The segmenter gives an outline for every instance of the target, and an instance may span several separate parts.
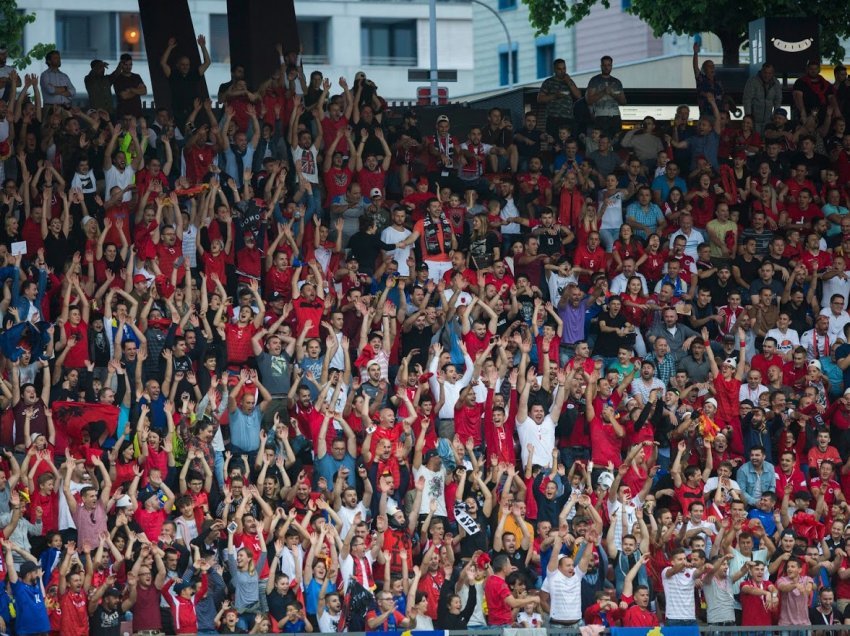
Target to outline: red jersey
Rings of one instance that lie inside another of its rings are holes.
[[[68,590],[60,596],[59,600],[61,613],[60,620],[60,630],[63,636],[88,636],[89,632],[88,600],[85,591],[73,592]]]
[[[495,335],[489,331],[486,331],[483,338],[479,338],[476,334],[474,330],[471,330],[463,336],[463,339],[470,357],[474,362],[482,352],[488,347],[489,340]]]
[[[208,292],[214,292],[216,289],[216,285],[213,279],[213,273],[217,276],[220,281],[224,282],[227,280],[226,275],[226,257],[224,251],[220,251],[217,255],[213,255],[211,251],[204,251],[202,258],[203,270],[207,277],[207,288]]]
[[[504,600],[513,593],[503,577],[496,576],[489,576],[484,583],[484,590],[488,611],[487,617],[488,625],[495,626],[510,626],[513,621],[511,609]]]
[[[353,172],[347,167],[339,168],[331,167],[323,176],[325,188],[327,195],[325,201],[325,207],[329,208],[333,200],[337,197],[345,194],[353,180]]]
[[[168,246],[161,242],[156,245],[156,253],[159,259],[159,266],[161,271],[170,273],[174,268],[177,260],[181,259],[180,265],[176,267],[177,271],[177,285],[181,285],[184,279],[186,270],[185,265],[182,261],[183,254],[182,249],[182,241],[178,238],[173,246]]]
[[[187,599],[172,592],[171,588],[176,580],[169,578],[162,587],[162,595],[168,604],[171,611],[174,629],[176,634],[195,634],[198,630],[195,606],[206,594],[208,585],[207,574],[203,573],[201,577],[201,583],[200,588],[192,597]]]
[[[54,492],[44,495],[37,488],[30,496],[30,504],[27,509],[27,516],[31,523],[36,523],[37,516],[36,509],[40,507],[42,511],[42,529],[41,536],[45,536],[50,532],[58,530],[58,520],[59,504],[58,493]]]
[[[257,329],[252,321],[246,325],[242,326],[236,323],[228,323],[225,328],[226,332],[227,358],[228,364],[242,366],[253,353],[251,342],[252,337],[256,334]]]
[[[319,331],[323,313],[324,313],[324,304],[322,300],[317,297],[312,302],[303,297],[299,297],[293,301],[293,306],[294,312],[298,325],[298,334],[308,319],[313,324],[307,334],[307,338],[315,338],[319,337]]]
[[[290,267],[286,267],[281,270],[276,267],[272,267],[266,274],[265,283],[265,287],[266,297],[270,297],[274,291],[282,295],[285,303],[291,301],[291,286],[294,270]]]
[[[594,272],[599,271],[604,271],[606,267],[608,255],[602,247],[598,246],[592,251],[585,245],[581,245],[576,249],[573,262],[574,266]],[[581,282],[589,282],[591,276],[582,272],[580,279]]]
[[[385,186],[386,172],[379,166],[376,171],[371,171],[365,168],[357,172],[357,178],[362,190],[364,196],[369,197],[372,189],[377,188],[384,194]]]
[[[69,340],[68,345],[70,349],[65,359],[64,366],[66,369],[79,368],[85,367],[85,363],[89,358],[88,324],[82,320],[79,324],[73,325],[69,322],[65,322],[63,326],[66,336]],[[72,335],[76,337],[76,343],[71,345],[70,339]]]
[[[465,405],[456,407],[454,412],[455,418],[455,427],[456,433],[462,442],[466,443],[467,439],[472,438],[475,446],[480,446],[483,438],[481,425],[484,408],[484,404],[476,403],[472,406]]]
[[[741,625],[748,626],[769,626],[773,624],[772,612],[768,610],[765,603],[766,597],[762,595],[748,594],[742,592],[740,595],[740,601],[742,608],[742,621]],[[747,587],[751,587],[763,590],[767,590],[773,584],[769,581],[756,581],[747,577],[741,584],[742,591]]]
[[[192,146],[184,148],[184,157],[186,165],[186,176],[192,184],[197,184],[202,181],[214,159],[216,154],[216,148],[211,144],[206,144],[202,146]]]

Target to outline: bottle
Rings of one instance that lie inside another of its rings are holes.
[[[698,47],[698,49],[701,49],[702,43],[702,37],[700,33],[698,33],[693,36],[694,45]]]

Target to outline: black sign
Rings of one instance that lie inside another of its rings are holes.
[[[753,71],[757,70],[766,62],[772,64],[778,74],[787,73],[797,75],[802,75],[809,60],[820,61],[819,40],[819,27],[817,19],[813,18],[763,18],[749,23],[749,37],[750,63]]]

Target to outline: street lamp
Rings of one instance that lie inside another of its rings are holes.
[[[508,84],[509,88],[513,88],[514,81],[513,72],[513,53],[511,36],[505,22],[498,12],[492,7],[481,0],[469,0],[474,4],[480,5],[492,13],[499,22],[504,30],[507,41],[508,65]]]
[[[438,102],[437,43],[436,20],[436,0],[429,0],[430,79],[431,104],[435,106]],[[507,41],[508,69],[508,86],[512,89],[514,84],[513,69],[513,55],[512,42],[510,34],[506,24],[503,19],[496,10],[481,0],[470,0],[471,3],[479,5],[491,12],[499,22],[504,30]]]

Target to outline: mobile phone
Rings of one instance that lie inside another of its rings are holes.
[[[228,524],[227,529],[228,533],[235,533],[238,527],[235,521],[232,521]]]

